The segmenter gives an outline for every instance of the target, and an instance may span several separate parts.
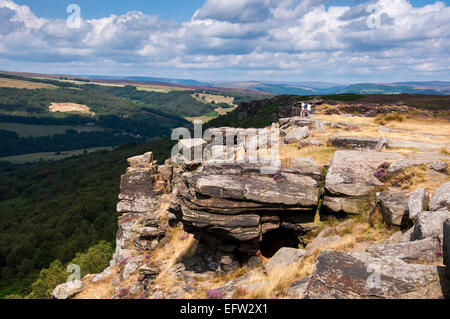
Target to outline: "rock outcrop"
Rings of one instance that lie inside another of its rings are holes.
[[[306,254],[305,250],[286,247],[284,247],[277,251],[277,252],[270,260],[265,266],[266,271],[271,271],[277,268],[278,267],[282,267],[288,265],[290,265],[298,261]]]
[[[394,225],[399,226],[405,225],[407,223],[408,215],[408,199],[405,193],[401,191],[388,191],[384,192],[376,193],[375,200],[376,204],[379,208],[387,225],[390,227]]]
[[[374,174],[380,165],[388,161],[400,160],[403,156],[396,153],[384,153],[372,151],[338,151],[334,153],[326,178],[325,189],[325,193],[323,205],[330,210],[336,212],[342,211],[353,214],[359,214],[372,210],[374,205],[370,199],[371,195],[375,193],[376,188],[385,184],[375,177]]]
[[[414,237],[417,239],[433,238],[438,239],[442,245],[443,239],[443,225],[446,220],[450,218],[450,211],[446,210],[439,210],[434,212],[430,211],[423,212],[418,215],[414,229]]]
[[[320,196],[321,171],[317,168],[317,164],[308,166],[309,160],[305,163],[299,160],[298,167],[294,165],[288,168],[282,168],[274,175],[261,174],[261,166],[253,164],[226,164],[207,162],[195,172],[184,173],[181,181],[176,184],[177,194],[177,200],[171,206],[171,210],[182,222],[186,231],[193,233],[199,240],[213,245],[217,249],[230,253],[243,253],[251,257],[258,250],[264,234],[280,228],[300,233],[303,231],[301,225],[303,221],[307,220],[311,221]]]
[[[338,137],[332,137],[327,141],[335,147],[340,148],[354,150],[360,150],[369,149],[373,150],[376,149],[379,141],[380,140],[375,138],[353,137],[348,137],[340,136]]]
[[[70,282],[61,284],[56,287],[52,292],[51,295],[53,299],[67,299],[71,298],[77,294],[77,293],[81,292],[84,286],[83,282],[79,280],[75,280]]]
[[[422,212],[427,210],[428,209],[429,201],[430,201],[428,192],[423,188],[419,188],[410,193],[410,195],[408,201],[409,218],[412,220],[416,220],[417,216]]]
[[[300,127],[294,128],[291,132],[287,133],[285,137],[284,138],[284,142],[288,144],[298,142],[308,137],[310,134],[309,128],[306,126],[304,127]]]
[[[390,298],[395,299],[402,298],[441,298],[448,297],[448,280],[442,267],[406,263],[399,258],[391,257],[374,257],[369,253],[364,253],[323,250],[319,255],[312,275],[305,293],[305,298],[316,299],[331,299],[380,298]]]
[[[437,262],[439,258],[440,245],[438,240],[434,238],[428,238],[420,240],[403,243],[391,244],[376,245],[369,247],[366,251],[375,257],[389,257],[402,259],[403,261],[411,263],[414,262]]]
[[[269,135],[260,130],[223,127],[212,129],[205,138],[180,140],[178,146],[183,153],[158,166],[151,153],[129,158],[130,166],[121,179],[121,191],[117,210],[120,215],[115,252],[110,266],[102,273],[89,278],[89,285],[112,277],[113,298],[185,298],[207,289],[206,297],[212,299],[242,297],[246,292],[264,291],[277,274],[291,266],[312,267],[311,261],[317,257],[312,275],[287,282],[280,293],[282,297],[329,298],[448,298],[448,277],[446,268],[441,266],[443,254],[445,265],[449,265],[450,181],[437,189],[430,200],[426,189],[417,189],[409,195],[390,180],[390,174],[397,174],[411,167],[428,165],[431,176],[446,177],[446,162],[436,162],[436,154],[415,158],[392,152],[382,152],[383,148],[399,144],[386,138],[332,137],[328,140],[334,147],[352,149],[335,151],[329,166],[320,157],[321,165],[311,158],[300,157],[307,153],[303,148],[313,146],[320,148],[330,127],[347,131],[360,131],[359,127],[351,123],[331,123],[298,117],[279,119],[285,114],[296,114],[299,105],[285,105],[277,115]],[[276,165],[258,153],[258,164],[254,163],[249,151],[277,146],[280,141],[298,144],[299,148],[282,145],[281,153],[297,152],[302,155],[280,158]],[[372,218],[377,205],[388,227],[397,226],[402,230],[393,234],[370,227],[367,217]],[[54,289],[53,298],[69,298],[83,289],[82,285],[64,284]],[[218,274],[244,270],[249,272],[222,284],[218,289],[208,289]],[[255,102],[240,107],[239,118],[244,121],[248,115],[257,116],[259,103]],[[166,290],[162,285],[173,280],[178,283]],[[203,150],[203,162],[191,161]],[[300,273],[311,274],[310,267]],[[365,214],[350,218],[347,214]]]
[[[429,204],[429,209],[432,211],[436,211],[441,209],[445,209],[450,210],[450,182],[447,182],[439,187],[433,194],[433,195]]]

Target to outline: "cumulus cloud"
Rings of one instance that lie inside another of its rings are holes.
[[[420,7],[413,7],[408,0],[381,0],[359,1],[354,6],[345,6],[336,1],[312,0],[206,0],[205,4],[197,10],[190,20],[180,23],[167,21],[135,11],[124,14],[88,20],[82,19],[80,28],[74,29],[68,28],[65,20],[39,18],[26,6],[21,6],[10,0],[0,0],[0,69],[15,66],[20,70],[86,73],[155,75],[172,76],[190,76],[202,79],[249,79],[347,81],[389,81],[425,78],[432,79],[445,79],[449,77],[450,7],[439,1]]]

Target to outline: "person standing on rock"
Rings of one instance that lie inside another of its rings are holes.
[[[303,101],[301,104],[301,111],[300,115],[301,117],[305,117],[305,111],[306,105]]]
[[[309,102],[307,105],[307,117],[310,117],[311,112],[312,108],[311,104]]]

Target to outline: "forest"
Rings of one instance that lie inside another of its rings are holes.
[[[55,260],[66,263],[73,259],[77,253],[82,252],[104,240],[113,243],[117,229],[117,219],[116,208],[120,177],[128,166],[126,158],[153,150],[156,159],[162,162],[169,157],[173,142],[166,139],[140,144],[125,144],[112,151],[100,151],[59,161],[20,165],[16,165],[5,162],[0,162],[0,237],[0,298],[10,294],[28,295],[31,291],[31,285],[38,278],[40,270],[50,266]]]

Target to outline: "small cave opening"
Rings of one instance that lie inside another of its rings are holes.
[[[260,243],[260,251],[262,255],[266,258],[271,258],[279,249],[283,247],[287,247],[298,248],[300,243],[298,236],[294,231],[288,229],[282,228],[279,228],[272,230],[263,235],[262,241]]]

